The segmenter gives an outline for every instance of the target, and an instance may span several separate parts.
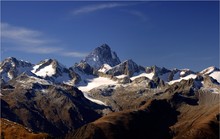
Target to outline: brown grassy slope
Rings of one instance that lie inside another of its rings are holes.
[[[136,138],[141,139],[146,139],[146,137],[152,139],[167,139],[171,138],[169,126],[173,125],[176,122],[178,113],[173,109],[171,107],[169,103],[165,100],[153,100],[138,110],[132,110],[117,112],[112,113],[97,120],[78,129],[76,132],[70,133],[65,137],[68,139],[132,139]]]
[[[48,134],[44,133],[33,133],[30,129],[26,128],[23,126],[14,122],[10,121],[6,119],[1,118],[0,121],[0,125],[1,139],[44,139],[49,138]]]
[[[220,126],[218,115],[219,117],[219,108],[220,104],[219,99],[219,94],[215,94],[207,92],[204,92],[199,94],[199,105],[194,106],[188,105],[185,104],[180,106],[178,109],[181,113],[178,117],[178,121],[175,125],[171,127],[172,131],[174,131],[175,134],[174,139],[198,139],[196,138],[203,139],[218,139],[219,137],[219,124]]]

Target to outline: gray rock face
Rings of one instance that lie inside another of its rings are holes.
[[[156,74],[156,76],[158,76],[166,73],[171,72],[171,71],[163,67],[164,68],[162,68],[155,66],[150,66],[152,67],[147,67],[146,69],[146,73],[152,73],[152,72]]]
[[[130,76],[126,76],[123,78],[118,79],[118,82],[122,84],[132,83],[130,82],[132,82],[129,77]]]
[[[80,62],[80,63],[75,65],[72,67],[70,68],[73,70],[77,70],[81,71],[81,72],[86,74],[91,75],[93,74],[94,70],[88,63],[84,62]]]
[[[111,75],[116,76],[124,74],[130,76],[131,76],[136,72],[140,72],[140,68],[139,67],[136,63],[131,60],[126,60],[128,61],[123,62],[120,64],[107,71],[106,74],[107,74]]]
[[[120,60],[115,52],[111,50],[111,48],[106,44],[101,45],[103,46],[98,47],[91,52],[83,61],[82,59],[82,62],[86,62],[87,63],[91,66],[96,69],[99,69],[103,64],[107,64],[111,66],[113,66],[117,65],[121,63]]]

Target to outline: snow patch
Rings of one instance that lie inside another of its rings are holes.
[[[181,70],[180,75],[184,75],[186,72],[187,71],[182,71]]]
[[[9,71],[7,74],[7,77],[10,79],[14,78],[13,77],[10,73]]]
[[[204,75],[212,73],[215,69],[215,67],[213,66],[211,67],[209,67],[205,69],[200,72],[202,74],[206,74]]]
[[[42,64],[36,65],[32,68],[34,69],[30,71],[33,73],[37,72],[36,71],[43,63]]]
[[[111,66],[107,64],[103,64],[103,66],[97,71],[101,72],[106,73],[106,71],[110,70],[112,67]]]
[[[214,79],[216,79],[220,84],[220,71],[216,71],[212,73],[208,76],[210,76]]]
[[[101,105],[105,105],[106,107],[106,104],[105,103],[101,101],[90,97],[87,93],[83,93],[84,97],[93,102]]]
[[[49,77],[55,74],[56,72],[52,65],[49,65],[45,67],[36,72],[34,73],[38,76],[44,77],[49,76]],[[36,71],[36,69],[34,70]],[[34,71],[33,69],[32,71]]]
[[[119,79],[126,77],[128,75],[123,74],[122,75],[114,76],[117,77]]]
[[[89,84],[85,85],[80,84],[76,86],[78,86],[78,90],[79,89],[83,92],[87,92],[94,88],[98,87],[102,85],[116,85],[117,83],[117,82],[112,80],[108,78],[102,77],[97,77],[95,78],[86,79],[83,81],[85,81]]]
[[[150,79],[151,81],[153,79],[154,73],[141,73],[135,76],[131,77],[131,80],[135,80],[137,78],[142,77],[146,77]]]
[[[195,79],[197,76],[198,75],[192,74],[189,75],[176,80],[173,80],[167,83],[170,84],[170,85],[175,83],[178,82],[182,81],[183,80]]]

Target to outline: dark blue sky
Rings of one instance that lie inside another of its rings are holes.
[[[2,59],[10,56],[36,63],[46,58],[54,58],[68,67],[81,60],[88,53],[105,42],[117,53],[121,60],[132,59],[137,63],[146,66],[150,66],[154,65],[163,66],[169,68],[188,68],[199,71],[209,66],[214,66],[219,67],[219,5],[218,1],[214,2],[193,2],[189,1],[177,2],[101,2],[76,2],[70,1],[62,2],[56,1],[46,2],[1,2],[1,35]]]

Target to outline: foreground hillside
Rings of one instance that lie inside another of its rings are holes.
[[[201,92],[199,91],[192,95],[185,94],[182,92],[189,92],[189,90],[179,89],[181,88],[176,88],[173,90],[168,90],[161,94],[154,100],[149,99],[140,104],[138,109],[123,110],[123,111],[111,113],[93,122],[86,125],[67,135],[66,139],[74,138],[75,139],[81,138],[82,139],[114,139],[127,138],[131,139],[134,138],[143,139],[147,138],[154,139],[162,139],[160,138],[168,139],[172,138],[177,139],[188,139],[186,138],[195,139],[219,139],[219,128],[220,124],[219,119],[219,94],[216,94],[208,92]]]
[[[8,120],[3,118],[0,119],[1,133],[1,138],[16,139],[14,138],[18,139],[22,139],[26,138],[31,139],[48,139],[52,138],[47,134],[43,133],[32,133],[34,132],[30,129],[23,126],[19,124]]]

